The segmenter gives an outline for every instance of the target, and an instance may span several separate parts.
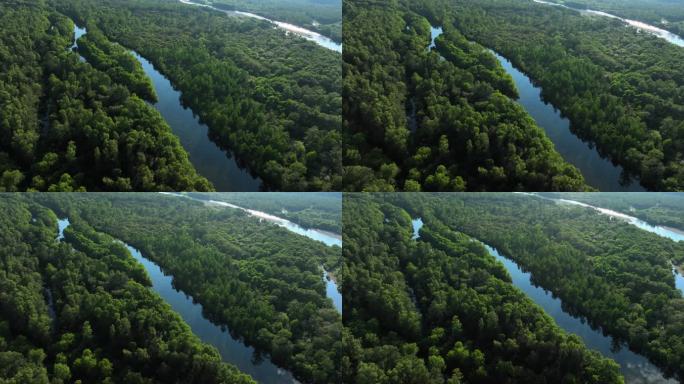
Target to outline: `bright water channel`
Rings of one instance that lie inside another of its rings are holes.
[[[561,4],[542,0],[533,0],[535,3],[561,7],[579,12],[586,15],[592,15],[606,17],[619,20],[628,25],[640,31],[644,31],[660,38],[664,39],[670,43],[684,48],[684,38],[666,30],[656,27],[640,21],[623,18],[606,12],[589,9],[581,9],[575,8]]]
[[[292,24],[279,21],[275,21],[252,13],[240,11],[230,11],[218,8],[211,5],[196,3],[189,0],[179,0],[181,3],[191,5],[204,7],[233,16],[237,16],[248,17],[269,22],[288,33],[293,33],[307,40],[312,41],[324,48],[342,53],[342,44],[336,42],[329,38],[318,33]]]
[[[158,71],[154,67],[149,61],[134,51],[130,51],[142,65],[144,71],[151,79],[159,100],[153,105],[167,122],[189,155],[190,161],[200,174],[208,179],[218,191],[260,191],[261,182],[259,178],[252,176],[246,168],[240,166],[234,156],[223,150],[212,141],[208,135],[209,130],[192,111],[182,105],[180,92],[174,89],[170,81]],[[86,29],[75,26],[74,32],[77,39],[86,33]],[[78,48],[75,42],[73,48]]]
[[[281,384],[298,383],[289,372],[276,366],[265,357],[261,357],[256,354],[254,348],[245,345],[238,339],[231,336],[227,327],[215,325],[203,315],[201,305],[193,302],[193,298],[174,288],[172,276],[167,276],[158,265],[143,256],[141,252],[126,243],[121,242],[130,252],[132,256],[144,266],[152,282],[152,289],[164,299],[183,319],[191,328],[194,334],[198,336],[203,342],[215,346],[219,351],[224,361],[234,365],[241,371],[248,374],[258,382],[266,384]],[[69,220],[65,218],[58,221],[59,233],[57,238],[60,242],[63,238],[63,232],[69,224]]]
[[[519,70],[506,58],[492,51],[507,73],[512,77],[520,96],[517,101],[532,117],[554,144],[556,149],[566,161],[572,164],[579,169],[588,184],[602,191],[644,191],[637,181],[624,181],[622,167],[615,165],[608,159],[601,156],[595,148],[574,135],[570,129],[570,121],[562,116],[560,112],[553,106],[545,102],[541,95],[542,89],[534,85],[531,79]],[[431,42],[428,49],[435,47],[435,39],[444,32],[442,28],[431,26]]]
[[[304,228],[286,219],[264,212],[241,207],[233,204],[221,201],[199,199],[188,195],[177,193],[165,193],[162,194],[176,197],[187,198],[204,203],[205,204],[241,210],[257,218],[273,223],[299,235],[307,237],[313,240],[319,241],[329,246],[335,246],[342,247],[342,238],[340,235],[326,231],[317,229]],[[323,278],[326,284],[326,295],[332,300],[334,305],[338,312],[342,313],[342,298],[335,280],[328,272],[323,269]]]

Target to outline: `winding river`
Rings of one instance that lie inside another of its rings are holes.
[[[555,107],[544,101],[541,95],[542,89],[534,85],[531,79],[519,70],[506,58],[491,50],[506,72],[512,77],[520,96],[517,102],[530,114],[537,124],[543,129],[554,144],[556,149],[566,161],[577,167],[585,178],[586,183],[602,191],[645,191],[638,182],[630,180],[625,176],[622,167],[615,165],[607,158],[603,158],[593,146],[583,141],[572,133],[569,120],[563,117]],[[437,37],[443,33],[442,28],[432,26],[431,31],[432,40],[429,49],[435,46],[434,42]]]
[[[627,25],[635,28],[640,31],[644,31],[660,38],[664,39],[669,42],[680,47],[684,47],[684,38],[666,30],[656,27],[640,21],[623,18],[606,12],[589,9],[580,9],[553,2],[541,0],[532,0],[536,3],[560,7],[576,11],[586,15],[594,15],[606,17],[619,20]]]
[[[633,216],[609,209],[595,206],[582,202],[574,200],[561,198],[554,198],[534,193],[519,193],[527,196],[539,198],[555,202],[559,204],[565,204],[574,205],[594,210],[602,214],[622,220],[641,229],[658,235],[662,237],[670,239],[677,242],[684,241],[684,232],[663,226],[651,224],[645,221]],[[673,271],[675,282],[675,287],[684,294],[684,275],[673,266]]]
[[[620,366],[620,370],[625,379],[627,384],[644,384],[648,383],[667,384],[676,384],[676,380],[664,378],[660,369],[650,363],[646,357],[637,354],[622,345],[616,345],[612,337],[605,335],[598,329],[593,329],[585,319],[570,314],[563,309],[561,300],[555,297],[548,291],[533,284],[531,278],[531,273],[524,272],[516,262],[502,254],[494,248],[470,236],[473,240],[481,243],[491,255],[503,264],[511,277],[513,285],[522,291],[552,317],[559,326],[567,332],[579,336],[588,348],[598,351],[604,356],[615,360]],[[416,218],[412,221],[413,239],[419,239],[419,231],[423,224],[422,218]],[[684,288],[684,278],[680,277],[679,284]]]
[[[190,161],[200,174],[208,179],[218,191],[260,191],[262,182],[258,177],[252,176],[247,169],[239,165],[234,156],[223,150],[208,137],[209,129],[190,109],[183,106],[181,100],[181,93],[173,88],[171,82],[158,71],[154,67],[149,61],[134,51],[130,51],[142,65],[144,71],[151,79],[159,100],[153,105],[169,125],[175,135],[179,138],[182,145],[189,155]],[[74,31],[76,40],[86,33],[86,29],[75,26]],[[72,48],[77,48],[76,41]]]
[[[603,158],[595,148],[574,135],[570,129],[571,122],[566,118],[552,105],[544,101],[541,88],[534,85],[531,79],[519,70],[506,58],[497,53],[492,51],[507,73],[512,77],[520,96],[517,102],[530,114],[537,124],[543,129],[554,144],[556,149],[566,161],[577,167],[585,178],[586,183],[602,191],[645,191],[638,182],[623,182],[624,178],[622,167],[615,165],[607,158]]]
[[[624,377],[627,384],[657,383],[662,384],[676,384],[677,380],[665,379],[659,369],[648,361],[644,356],[639,355],[620,345],[615,345],[612,337],[604,335],[600,330],[594,329],[584,319],[571,315],[563,309],[561,300],[555,297],[549,292],[540,287],[535,286],[531,281],[531,274],[522,270],[514,261],[499,253],[495,248],[482,243],[490,254],[504,265],[512,279],[514,285],[525,293],[536,303],[543,308],[546,313],[550,315],[561,328],[580,337],[588,348],[599,351],[603,356],[613,359],[620,365],[620,370]]]
[[[224,361],[234,365],[241,371],[248,374],[258,382],[266,384],[283,384],[298,383],[289,372],[277,367],[266,358],[256,354],[254,348],[245,345],[240,340],[233,337],[225,326],[217,326],[203,316],[201,304],[195,303],[191,297],[173,287],[173,276],[167,276],[158,265],[143,256],[142,253],[128,244],[121,242],[130,252],[132,256],[144,266],[152,282],[152,289],[164,299],[183,319],[190,327],[193,333],[199,337],[203,342],[214,346],[218,349]],[[69,219],[62,219],[58,221],[59,231],[58,240],[63,240],[63,231],[69,224]]]
[[[279,21],[275,21],[253,13],[238,11],[231,11],[218,8],[208,4],[202,4],[187,0],[178,0],[184,4],[198,6],[207,8],[233,16],[237,16],[248,17],[269,22],[288,33],[293,33],[307,40],[312,41],[325,48],[331,50],[341,53],[342,51],[342,44],[336,42],[329,38],[318,33],[292,24]]]

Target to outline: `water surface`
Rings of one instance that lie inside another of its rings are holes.
[[[417,240],[420,236],[419,232],[422,227],[424,224],[422,220],[422,218],[417,218],[412,220],[412,224],[413,232],[412,239]]]
[[[428,50],[432,50],[431,49],[436,47],[435,41],[437,37],[439,37],[442,33],[443,35],[443,29],[441,26],[435,27],[436,26],[431,26],[431,42],[428,47]]]
[[[209,138],[209,129],[207,125],[202,123],[192,110],[183,106],[181,100],[181,92],[174,89],[170,81],[158,71],[154,67],[151,62],[141,56],[137,52],[131,51],[142,65],[144,71],[152,80],[158,99],[154,106],[170,126],[189,155],[190,161],[201,175],[211,181],[215,188],[220,191],[260,191],[262,182],[258,177],[252,176],[246,168],[240,166],[236,158],[228,151],[223,150]]]
[[[264,212],[241,207],[227,202],[211,200],[207,201],[199,200],[207,203],[225,207],[243,210],[252,216],[262,219],[275,224],[295,233],[323,243],[329,246],[342,246],[342,240],[341,236],[325,230],[305,228],[286,219]]]
[[[564,160],[572,164],[579,169],[585,179],[586,183],[602,191],[644,191],[638,182],[630,181],[620,166],[614,165],[608,158],[603,158],[593,146],[584,142],[570,131],[570,121],[562,116],[560,112],[553,106],[545,102],[541,95],[542,89],[534,85],[531,79],[519,70],[506,58],[490,49],[507,73],[512,77],[519,94],[518,102],[544,131]],[[435,39],[443,33],[443,28],[431,26],[431,42],[427,50],[435,48]]]
[[[250,375],[259,383],[270,384],[281,384],[298,383],[289,372],[276,366],[267,359],[257,354],[253,348],[247,346],[237,339],[232,337],[226,326],[217,326],[203,316],[201,304],[194,303],[192,297],[174,288],[172,276],[165,275],[159,266],[143,256],[141,252],[126,243],[117,240],[125,246],[134,258],[144,266],[152,282],[152,289],[164,299],[183,319],[191,328],[192,332],[204,342],[214,346],[218,349],[224,361],[234,365],[241,371]],[[57,239],[62,241],[64,229],[70,225],[68,218],[58,220],[59,233]]]
[[[329,272],[324,270],[324,279],[326,283],[326,296],[330,298],[333,302],[334,306],[341,315],[342,312],[342,296],[339,290],[336,282],[333,277],[329,273]]]

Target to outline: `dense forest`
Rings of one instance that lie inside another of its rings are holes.
[[[144,72],[142,66],[132,54],[123,47],[117,44],[109,42],[105,36],[97,29],[92,29],[77,41],[78,47],[78,52],[86,59],[89,64],[106,73],[116,82],[126,85],[130,92],[134,93],[146,100],[153,103],[157,101],[157,96],[151,81]]]
[[[572,131],[581,138],[595,144],[598,151],[620,165],[631,175],[637,177],[643,186],[652,190],[684,190],[684,72],[681,64],[684,60],[684,49],[652,35],[627,27],[619,20],[598,16],[586,16],[572,10],[535,3],[531,1],[505,0],[432,0],[426,12],[442,24],[455,27],[470,39],[484,44],[505,56],[543,88],[542,96],[570,119]]]
[[[507,272],[481,244],[454,228],[446,225],[428,212],[428,206],[436,212],[452,202],[443,193],[441,199],[430,199],[427,194],[345,194],[343,215],[344,249],[344,276],[342,288],[344,307],[344,335],[343,382],[364,384],[491,383],[624,383],[616,363],[586,348],[580,339],[561,330],[549,316],[513,285]],[[426,207],[421,212],[425,221],[418,240],[412,240],[411,215],[421,210],[421,203]]]
[[[684,374],[684,299],[681,292],[675,288],[672,264],[684,266],[684,242],[675,242],[588,209],[517,194],[424,194],[407,194],[387,197],[408,208],[411,215],[420,216],[429,228],[443,225],[478,239],[494,247],[518,263],[525,270],[530,272],[534,283],[550,291],[562,300],[565,309],[576,315],[584,317],[594,326],[599,326],[616,340],[626,342],[633,351],[644,355],[667,374],[682,378]]]
[[[623,0],[548,0],[574,8],[581,9],[590,9],[604,11],[625,18],[638,20],[658,27],[669,31],[680,36],[684,36],[684,7],[681,2],[674,0],[631,0],[627,1]]]
[[[541,194],[553,197],[559,197],[578,201],[599,207],[611,209],[632,216],[639,218],[653,225],[667,226],[684,232],[684,195],[680,193],[660,193],[652,192],[650,193],[559,193]]]
[[[68,18],[52,10],[41,0],[33,1],[13,0],[0,3],[0,87],[0,135],[4,138],[0,144],[0,191],[35,190],[47,191],[98,190],[128,191],[167,190],[211,190],[211,184],[198,174],[190,163],[187,154],[157,111],[142,100],[149,94],[137,94],[138,88],[131,87],[130,79],[117,76],[117,69],[104,62],[98,69],[79,60],[78,54],[72,52],[74,25]]]
[[[242,339],[276,364],[291,371],[298,380],[305,383],[338,383],[341,348],[341,317],[327,296],[321,268],[338,271],[341,260],[340,247],[330,247],[255,218],[240,210],[206,206],[201,202],[172,196],[128,193],[124,194],[41,194],[33,198],[51,208],[58,214],[86,222],[96,230],[113,236],[133,246],[173,277],[173,285],[187,294],[202,305],[205,316],[215,323],[227,326],[232,334]]]
[[[197,198],[228,202],[242,207],[261,211],[284,218],[305,228],[321,229],[341,235],[341,220],[342,202],[340,193],[326,192],[307,193],[304,199],[301,193],[275,192],[263,192],[258,194],[246,193],[189,193],[189,195]]]
[[[282,190],[340,190],[341,180],[341,73],[338,53],[322,48],[314,43],[286,33],[267,22],[246,17],[231,16],[209,9],[166,0],[108,0],[95,2],[83,0],[54,1],[56,8],[90,30],[96,28],[102,31],[109,39],[137,52],[147,59],[181,91],[183,103],[191,108],[209,127],[212,139],[235,156],[263,180],[267,189]]]
[[[198,3],[210,3],[222,9],[248,11],[261,15],[273,20],[288,22],[317,32],[337,42],[342,42],[342,7],[341,0],[290,0],[286,1],[278,0],[194,0]]]
[[[555,191],[588,189],[580,172],[562,159],[544,132],[515,100],[517,92],[510,76],[506,74],[494,56],[481,45],[470,43],[453,25],[437,18],[431,7],[434,1],[365,1],[345,0],[343,6],[345,27],[343,61],[344,167],[344,189],[355,191],[391,191],[534,190]],[[437,39],[435,49],[430,49],[431,23],[444,25],[444,33]]]
[[[253,380],[222,361],[216,349],[200,342],[176,313],[158,296],[149,289],[150,282],[145,271],[123,247],[106,234],[96,232],[87,222],[75,216],[71,217],[72,223],[65,231],[62,241],[56,240],[58,233],[57,218],[53,212],[26,196],[3,194],[0,198],[0,332],[0,382],[41,384],[72,383],[123,383],[130,384],[193,383],[254,384]]]

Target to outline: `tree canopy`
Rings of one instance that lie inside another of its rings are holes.
[[[5,139],[0,142],[0,191],[37,190],[43,191],[108,190],[113,191],[212,190],[211,184],[197,173],[177,138],[157,111],[143,101],[142,97],[152,97],[133,86],[133,78],[144,84],[150,81],[136,71],[131,78],[118,76],[121,71],[112,65],[117,61],[99,63],[97,67],[81,62],[78,55],[71,51],[74,25],[67,17],[53,10],[43,1],[16,0],[0,4],[0,62],[0,135]],[[119,56],[117,65],[127,62],[126,56]]]
[[[436,17],[430,1],[348,1],[343,2],[345,23],[343,62],[344,166],[344,189],[351,191],[440,191],[583,190],[588,189],[580,172],[562,159],[544,132],[513,98],[518,94],[514,84],[493,55],[482,46],[468,42],[458,29]],[[434,49],[430,49],[431,24],[444,26],[444,33],[438,38]]]

